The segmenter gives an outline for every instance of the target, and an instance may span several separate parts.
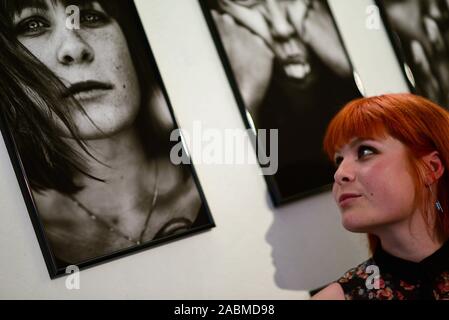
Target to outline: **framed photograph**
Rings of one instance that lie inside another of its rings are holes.
[[[177,126],[170,103],[136,8],[132,0],[88,0],[67,2],[62,0],[0,0],[0,96],[1,130],[23,194],[51,278],[65,274],[67,266],[83,268],[190,235],[215,226],[207,203],[192,164],[175,164],[171,151],[180,145],[181,141],[170,141],[170,134]]]
[[[425,97],[448,109],[449,106],[449,2],[444,0],[376,0],[381,16],[399,60],[403,67],[411,92]]]
[[[328,122],[344,104],[357,97],[361,97],[363,87],[352,66],[326,0],[200,0],[201,5],[227,74],[245,123],[250,128],[255,129],[278,130],[278,171],[274,174],[265,176],[274,205],[278,205],[317,192],[328,189],[333,180],[334,167],[322,151],[322,142]]]

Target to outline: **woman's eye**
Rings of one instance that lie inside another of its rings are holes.
[[[372,154],[376,153],[375,149],[369,146],[360,145],[358,149],[358,157],[359,159]]]
[[[31,36],[38,35],[42,33],[49,27],[49,23],[44,19],[40,17],[30,17],[18,23],[15,28],[16,30],[17,35],[22,36]]]
[[[108,23],[109,22],[109,18],[104,14],[100,12],[94,11],[88,10],[90,11],[82,11],[81,13],[80,22],[84,25],[88,27],[96,27],[104,25]]]

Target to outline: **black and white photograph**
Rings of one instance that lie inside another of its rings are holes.
[[[277,205],[323,190],[332,182],[334,169],[322,150],[322,142],[326,126],[330,120],[345,103],[362,95],[363,86],[356,76],[327,2],[322,0],[200,0],[201,4],[244,119],[248,110],[251,119],[246,120],[246,125],[261,129],[278,129],[278,171],[272,176],[266,178],[273,203]]]
[[[170,133],[177,128],[172,108],[133,0],[0,0],[0,109],[2,133],[28,209],[51,278],[64,274],[66,266],[73,265],[83,268],[208,229],[215,225],[193,166],[185,164],[175,165],[170,158],[170,150],[177,142],[170,141]]]
[[[449,1],[443,0],[376,0],[393,44],[407,77],[411,91],[427,98],[449,109]]]

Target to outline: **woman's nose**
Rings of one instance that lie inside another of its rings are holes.
[[[79,34],[76,30],[71,30],[67,29],[61,36],[60,45],[58,49],[57,56],[58,62],[64,65],[69,65],[92,62],[94,58],[94,52],[92,48]]]
[[[274,39],[284,40],[290,38],[294,33],[294,28],[289,22],[287,17],[286,8],[282,5],[278,3],[278,0],[266,0],[266,7],[269,18],[270,28],[271,26],[271,32]]]
[[[353,181],[355,177],[355,174],[354,169],[350,161],[344,160],[339,164],[339,165],[334,175],[334,181],[338,184],[340,185],[349,182]]]

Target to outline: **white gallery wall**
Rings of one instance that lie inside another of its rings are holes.
[[[346,270],[367,258],[367,242],[363,236],[351,234],[341,227],[339,212],[329,192],[316,195],[279,208],[272,207],[264,179],[256,165],[196,165],[197,172],[217,226],[211,230],[82,271],[79,290],[66,290],[65,277],[50,281],[42,255],[4,144],[0,138],[0,298],[66,298],[73,299],[88,298],[199,299],[308,299],[307,290],[319,287],[341,276]],[[201,121],[204,128],[230,129],[244,129],[244,125],[199,5],[198,0],[135,0],[164,81],[179,125],[188,132],[192,132],[194,121]],[[355,69],[363,82],[367,95],[408,90],[383,27],[374,30],[366,27],[367,13],[371,0],[331,0],[330,4]]]

